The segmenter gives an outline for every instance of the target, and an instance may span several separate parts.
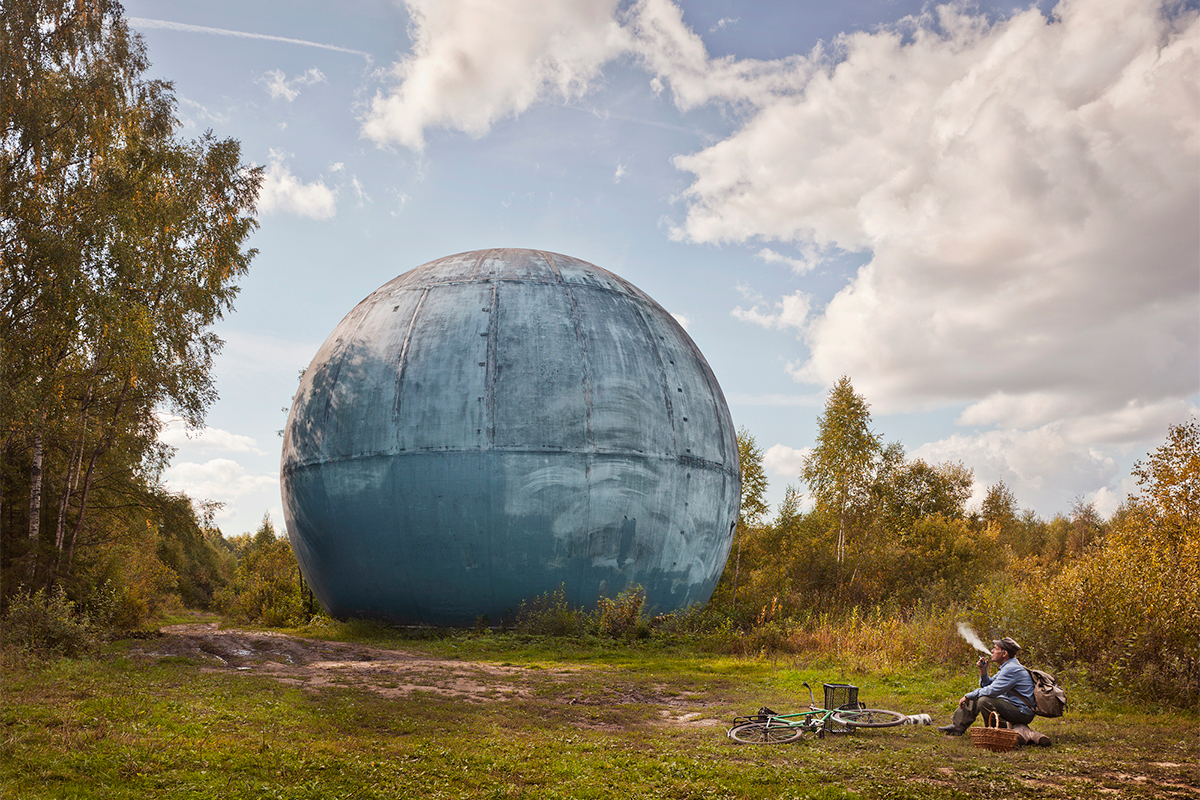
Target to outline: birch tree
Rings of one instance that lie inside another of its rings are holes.
[[[829,516],[836,524],[836,560],[840,565],[845,559],[847,533],[856,518],[861,518],[868,514],[872,503],[871,491],[878,459],[881,453],[881,438],[870,430],[869,406],[862,396],[855,393],[848,377],[842,376],[833,387],[826,401],[822,415],[818,419],[817,444],[805,459],[801,477],[808,484],[817,511]]]
[[[154,486],[167,454],[157,442],[158,410],[172,410],[197,427],[216,395],[210,371],[222,343],[209,329],[229,309],[255,251],[241,246],[255,225],[253,213],[261,172],[241,164],[239,143],[207,133],[192,142],[178,139],[172,85],[143,77],[150,64],[140,37],[129,30],[114,0],[18,0],[0,5],[0,239],[3,262],[0,278],[3,466],[0,518],[4,523],[5,565],[10,567],[15,543],[28,560],[22,574],[51,582],[70,573],[77,545],[120,532],[120,514]]]

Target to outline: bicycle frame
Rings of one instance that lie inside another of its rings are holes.
[[[769,727],[801,728],[807,733],[816,733],[819,738],[823,738],[826,733],[848,733],[853,730],[847,726],[835,729],[833,717],[839,713],[850,713],[854,709],[827,709],[816,706],[811,686],[803,681],[802,686],[808,690],[810,695],[809,711],[780,714],[767,708],[760,709],[759,715],[739,716],[734,719],[734,726],[750,722],[764,723]]]
[[[806,683],[802,683],[810,692],[810,706],[808,711],[780,714],[766,707],[760,708],[758,714],[735,718],[733,727],[729,729],[728,736],[738,743],[779,744],[797,740],[810,733],[816,733],[818,738],[824,738],[826,733],[848,733],[860,728],[883,728],[902,724],[908,717],[900,712],[881,709],[867,708],[854,700],[836,709],[828,709],[816,706],[811,687]],[[827,684],[827,699],[830,692]]]

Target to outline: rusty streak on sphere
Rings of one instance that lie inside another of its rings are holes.
[[[673,318],[643,292],[611,273],[576,258],[534,250],[500,249],[465,253],[432,261],[393,279],[356,306],[327,338],[305,373],[286,424],[281,467],[283,505],[289,537],[306,580],[323,606],[336,617],[375,617],[409,624],[469,625],[485,614],[495,623],[524,601],[564,586],[568,601],[587,608],[631,585],[645,587],[648,611],[669,611],[708,601],[728,556],[739,503],[740,478],[735,432],[720,386],[699,350]]]

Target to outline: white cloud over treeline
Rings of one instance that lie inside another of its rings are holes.
[[[1169,424],[1187,419],[1200,383],[1200,23],[1194,7],[1146,0],[1063,0],[1047,15],[1035,7],[990,19],[965,4],[939,5],[889,26],[844,35],[807,53],[770,61],[712,57],[672,0],[481,3],[476,0],[407,0],[414,48],[390,70],[391,85],[373,99],[362,125],[366,137],[421,150],[427,129],[440,126],[482,136],[495,122],[540,102],[571,100],[598,86],[604,64],[619,58],[643,67],[651,84],[682,111],[719,102],[737,122],[732,133],[700,151],[675,157],[675,166],[692,177],[673,237],[694,243],[754,243],[765,262],[787,261],[801,275],[833,253],[862,252],[867,260],[827,303],[799,291],[783,297],[758,297],[733,313],[750,324],[795,331],[806,353],[787,368],[798,382],[821,387],[846,374],[879,414],[961,407],[960,424],[976,431],[929,444],[924,455],[965,460],[986,480],[1005,478],[1033,490],[1055,468],[1077,475],[1079,486],[1113,485],[1115,469],[1106,448],[1160,440]],[[763,244],[781,242],[804,256],[793,260]]]

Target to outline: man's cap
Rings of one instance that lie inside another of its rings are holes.
[[[999,640],[994,640],[994,646],[998,646],[1008,652],[1010,656],[1015,655],[1021,650],[1021,646],[1016,641],[1010,637],[1005,637]]]

